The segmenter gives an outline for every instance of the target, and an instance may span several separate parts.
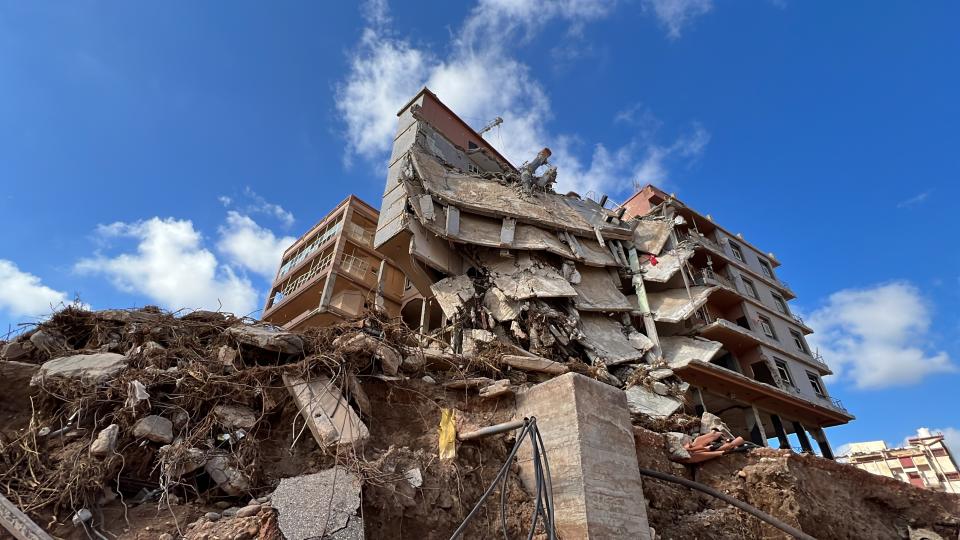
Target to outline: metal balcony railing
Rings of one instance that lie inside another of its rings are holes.
[[[342,269],[366,282],[376,281],[376,274],[372,271],[370,263],[366,259],[350,254],[345,254],[341,264]]]
[[[374,232],[354,223],[349,223],[346,228],[346,232],[350,237],[367,246],[373,246],[374,238]]]
[[[281,299],[289,296],[301,287],[314,276],[321,272],[329,266],[332,260],[332,253],[317,258],[311,264],[307,271],[286,282],[280,290]]]

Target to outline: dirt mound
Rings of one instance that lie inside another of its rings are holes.
[[[957,538],[960,531],[960,496],[929,491],[815,456],[796,454],[787,450],[755,449],[743,454],[731,454],[693,467],[669,462],[664,435],[635,427],[635,436],[640,467],[657,470],[703,483],[750,504],[817,538],[824,539],[908,539],[910,529],[929,529],[947,538]],[[770,526],[713,498],[678,486],[645,477],[644,492],[647,498],[650,523],[664,539],[790,538]]]

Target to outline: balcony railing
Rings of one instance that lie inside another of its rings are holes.
[[[350,237],[367,246],[373,246],[374,238],[374,232],[354,223],[349,223],[346,228],[347,233]]]
[[[274,302],[278,302],[285,298],[290,296],[316,275],[329,267],[332,260],[332,252],[321,257],[317,257],[311,264],[307,271],[289,280],[283,285],[278,294],[279,297],[275,297]]]
[[[342,269],[366,282],[375,281],[376,275],[367,259],[350,254],[345,254],[341,264]]]

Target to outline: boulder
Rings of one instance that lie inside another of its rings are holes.
[[[265,326],[243,325],[228,328],[225,333],[241,344],[271,352],[287,354],[302,354],[304,350],[303,340],[297,335]]]
[[[204,468],[219,488],[229,495],[234,496],[239,496],[250,489],[250,484],[245,474],[232,464],[230,460],[227,456],[215,456],[208,460]]]
[[[0,359],[7,361],[15,361],[28,359],[35,350],[35,346],[29,341],[21,341],[19,342],[11,342],[4,345],[0,351]]]
[[[100,431],[93,443],[91,445],[89,451],[92,456],[103,457],[111,455],[115,452],[119,430],[118,424],[110,424],[109,426]]]
[[[74,379],[87,384],[94,384],[102,382],[112,377],[127,366],[127,357],[123,355],[114,353],[96,353],[92,354],[82,354],[63,357],[48,361],[41,365],[40,369],[33,377],[31,384],[37,386],[45,380],[56,378],[65,378]]]
[[[221,425],[230,429],[236,429],[238,428],[248,430],[252,429],[258,418],[257,414],[251,409],[243,406],[229,405],[217,405],[212,412],[214,416]]]
[[[163,417],[156,415],[149,415],[137,421],[134,425],[132,429],[133,436],[137,438],[144,438],[151,441],[169,445],[173,440],[173,425],[171,421]]]

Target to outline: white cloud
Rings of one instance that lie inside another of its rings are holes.
[[[859,388],[867,389],[916,384],[931,374],[957,371],[946,351],[931,352],[928,333],[931,321],[930,307],[917,288],[908,282],[893,282],[862,289],[845,289],[830,295],[827,304],[813,312],[809,320],[811,326],[818,331],[810,337],[811,343],[820,349],[838,377],[849,379]]]
[[[923,202],[928,198],[931,193],[931,190],[927,190],[897,203],[897,208],[909,208],[918,205]]]
[[[132,239],[136,241],[136,249],[111,256],[98,255],[78,262],[75,267],[80,272],[106,275],[120,290],[142,294],[164,307],[174,310],[185,308],[221,309],[241,315],[252,313],[257,307],[258,293],[248,279],[237,274],[230,266],[219,264],[213,253],[203,247],[202,237],[189,220],[163,219],[156,217],[133,223],[118,222],[98,227],[97,234],[104,240]]]
[[[425,84],[445,102],[465,120],[478,126],[499,115],[505,122],[485,137],[515,165],[531,159],[544,145],[552,144],[552,162],[558,166],[558,191],[597,192],[616,196],[631,189],[635,176],[667,178],[667,162],[695,159],[709,139],[706,130],[696,125],[694,134],[669,145],[658,145],[646,140],[645,133],[620,148],[610,149],[603,145],[589,147],[590,159],[580,159],[575,136],[551,133],[546,127],[552,116],[550,102],[544,87],[534,76],[530,67],[515,58],[514,49],[530,40],[553,20],[568,24],[572,33],[579,34],[584,24],[611,14],[614,1],[562,0],[548,2],[493,0],[482,0],[472,10],[449,45],[449,54],[442,59],[395,36],[384,25],[389,19],[381,2],[367,5],[369,28],[365,29],[358,47],[351,59],[351,71],[338,88],[335,104],[346,126],[348,156],[359,155],[380,166],[389,151],[396,126],[396,111]],[[636,154],[645,156],[634,164]]]
[[[679,38],[684,27],[690,23],[693,19],[706,14],[713,9],[713,0],[644,0],[643,4],[646,9],[650,9],[666,29],[669,37],[673,39]]]
[[[0,309],[12,317],[36,317],[51,313],[58,306],[67,303],[67,296],[65,292],[57,291],[43,284],[39,277],[19,269],[16,264],[8,260],[0,259]]]
[[[229,211],[224,225],[219,228],[220,239],[217,245],[218,249],[228,257],[233,263],[269,279],[273,278],[279,265],[283,251],[297,239],[289,236],[279,238],[271,231],[258,225],[254,220],[247,216],[234,211]]]
[[[294,215],[280,205],[270,202],[247,186],[237,198],[221,194],[217,200],[226,208],[237,208],[247,214],[259,214],[269,216],[280,222],[284,227],[289,228],[295,221]]]
[[[960,455],[960,429],[949,427],[943,428],[930,428],[933,433],[939,432],[943,433],[945,442],[954,456]]]

